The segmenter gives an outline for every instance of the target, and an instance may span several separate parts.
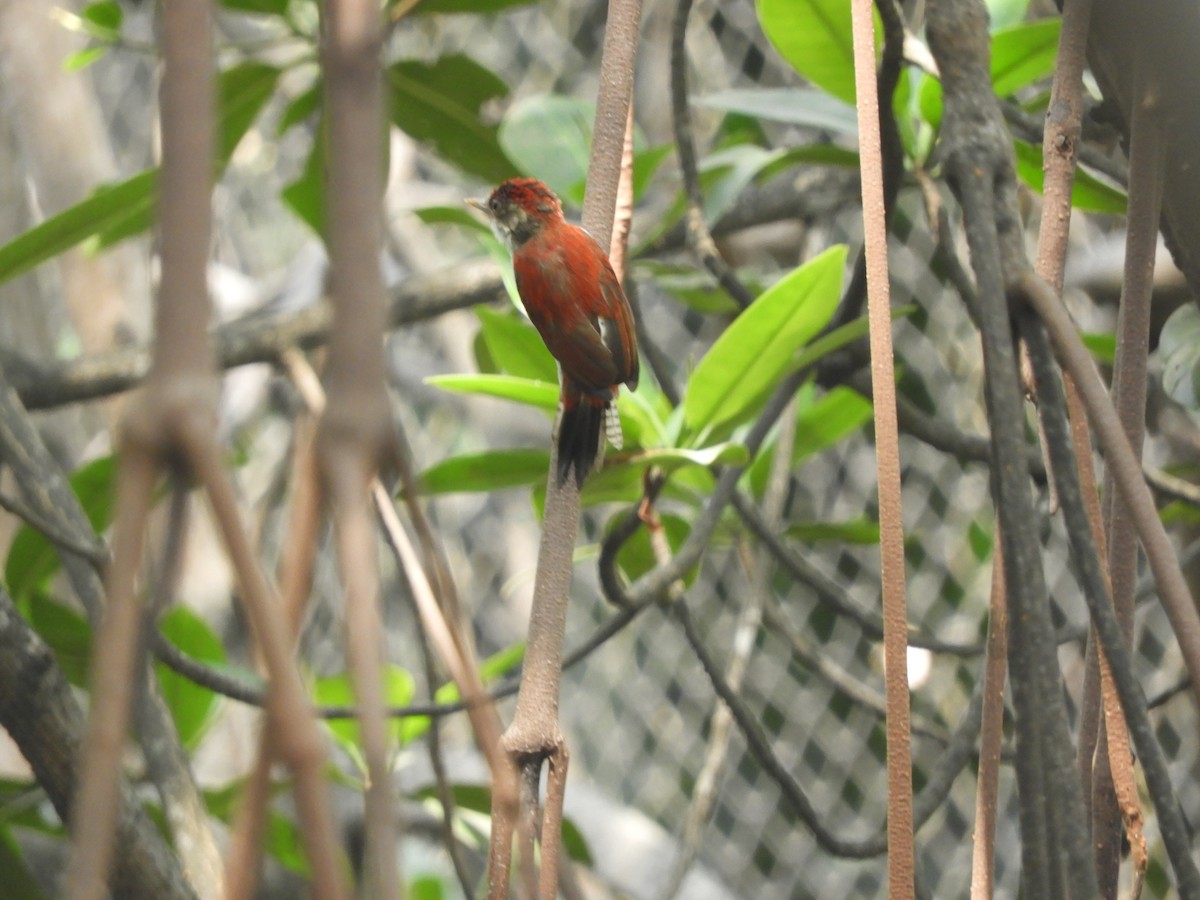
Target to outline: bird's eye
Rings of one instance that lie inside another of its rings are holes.
[[[489,206],[493,212],[499,212],[501,205],[500,200],[494,196],[489,202]]]

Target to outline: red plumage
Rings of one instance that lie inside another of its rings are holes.
[[[564,219],[558,199],[540,180],[526,178],[508,180],[495,189],[486,202],[468,201],[488,214],[498,235],[512,250],[516,284],[527,313],[563,372],[560,399],[564,411],[558,434],[558,474],[561,483],[573,467],[578,485],[601,455],[607,418],[616,416],[613,404],[620,384],[636,389],[639,371],[635,331],[631,309],[605,251],[589,233]],[[620,445],[620,430],[617,422],[613,443]]]

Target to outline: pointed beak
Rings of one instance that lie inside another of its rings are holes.
[[[473,198],[468,198],[464,200],[467,205],[479,210],[490,217],[490,211],[486,200]]]

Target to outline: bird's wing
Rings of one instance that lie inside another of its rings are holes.
[[[617,373],[615,381],[625,383],[631,391],[637,388],[639,373],[639,363],[635,328],[630,307],[622,288],[608,260],[604,257],[599,278],[604,309],[598,318],[601,338],[611,353]]]

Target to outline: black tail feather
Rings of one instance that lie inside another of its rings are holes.
[[[573,466],[577,485],[581,488],[586,476],[598,459],[601,448],[607,404],[595,404],[585,399],[570,409],[564,409],[558,435],[557,473],[560,484],[564,483]]]

